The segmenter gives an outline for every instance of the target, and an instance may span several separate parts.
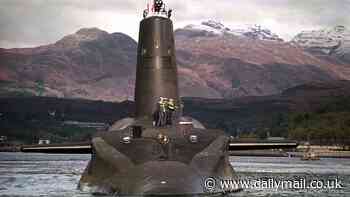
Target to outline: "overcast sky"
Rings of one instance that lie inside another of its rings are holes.
[[[75,32],[79,29],[85,27],[96,27],[109,32],[122,32],[132,36],[136,41],[138,32],[138,24],[142,16],[142,11],[145,7],[147,0],[0,0],[0,48],[27,47],[35,46],[52,43],[58,40],[64,36]],[[258,24],[271,30],[286,40],[290,39],[302,30],[320,29],[326,27],[332,27],[336,25],[344,25],[350,28],[350,0],[191,0],[165,0],[168,6],[175,9],[173,18],[176,28],[210,19],[219,21],[231,28],[238,26],[249,24]]]

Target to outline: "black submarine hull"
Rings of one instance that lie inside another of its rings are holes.
[[[229,155],[226,150],[230,139],[218,130],[209,130],[193,129],[189,134],[174,133],[168,128],[163,128],[161,132],[169,136],[171,140],[168,144],[160,144],[156,136],[159,130],[149,127],[144,129],[144,137],[131,140],[130,142],[124,143],[123,139],[129,131],[127,129],[119,132],[115,131],[107,133],[102,133],[94,138],[92,143],[93,149],[92,158],[80,181],[79,188],[84,191],[88,191],[94,193],[126,195],[201,195],[221,194],[236,191],[240,191],[240,188],[219,188],[221,187],[206,189],[205,181],[209,178],[215,178],[217,181],[225,179],[235,179],[235,173],[229,161]],[[201,141],[196,143],[190,142],[189,137],[196,135]],[[204,132],[210,132],[209,135]]]

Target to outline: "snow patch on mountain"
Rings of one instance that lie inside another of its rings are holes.
[[[319,52],[331,55],[331,54],[336,53],[340,54],[350,53],[350,31],[344,26],[335,26],[337,27],[318,30],[304,31],[298,34],[291,42],[298,45],[311,50],[315,52]]]
[[[262,27],[258,25],[246,25],[244,28],[234,29],[227,27],[223,24],[212,20],[208,20],[208,21],[203,22],[200,24],[194,25],[194,24],[186,26],[184,29],[186,30],[195,31],[203,31],[213,35],[231,35],[245,37],[253,39],[265,40],[274,41],[283,41],[279,36],[273,33],[268,29]]]

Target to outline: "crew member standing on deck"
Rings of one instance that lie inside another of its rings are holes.
[[[157,13],[161,12],[162,9],[164,4],[162,0],[155,0],[154,3],[154,11]]]
[[[174,115],[177,108],[175,104],[174,99],[169,99],[169,101],[167,103],[167,117],[166,124],[168,125],[172,125],[173,123],[173,117],[175,117],[175,115]]]
[[[167,116],[167,98],[160,97],[160,99],[158,103],[157,110],[155,116],[154,115],[155,126],[160,127],[164,126],[166,124]]]

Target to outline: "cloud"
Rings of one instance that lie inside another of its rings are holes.
[[[64,36],[75,32],[79,29],[85,27],[96,27],[111,32],[124,32],[137,40],[138,26],[146,1],[138,0],[0,0],[0,47],[8,48],[11,47],[22,47],[42,45],[55,42]],[[167,0],[167,4],[175,10],[174,17],[175,28],[181,27],[190,23],[198,23],[204,20],[211,19],[220,21],[231,27],[244,24],[259,24],[270,29],[284,38],[289,39],[302,30],[316,29],[326,27],[330,27],[341,24],[350,27],[350,18],[348,13],[350,9],[350,0],[309,0],[307,1],[295,0],[182,0]]]
[[[0,3],[0,44],[6,44],[10,47],[20,47],[51,43],[56,41],[65,35],[72,33],[83,27],[97,27],[111,31],[120,31],[131,34],[138,30],[130,26],[129,21],[135,24],[135,27],[137,27],[138,18],[141,12],[137,12],[139,1],[103,0],[86,0],[82,1],[74,0],[2,0]]]

